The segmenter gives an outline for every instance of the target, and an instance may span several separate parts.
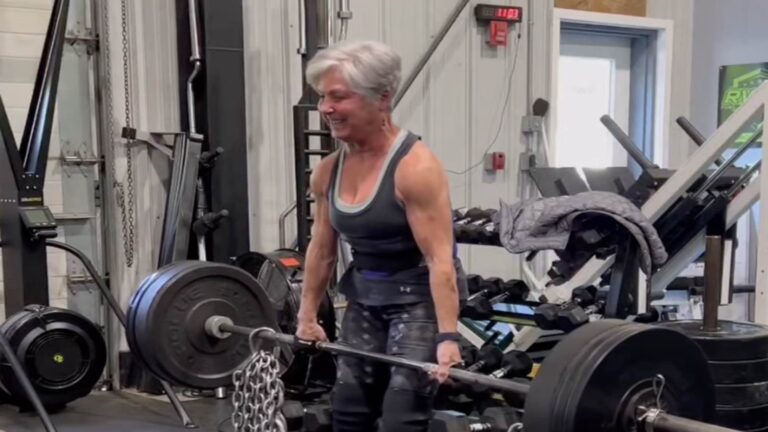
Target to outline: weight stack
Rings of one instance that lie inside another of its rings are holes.
[[[740,430],[757,431],[768,431],[768,326],[746,322],[720,321],[718,331],[710,332],[703,330],[701,321],[674,321],[659,324],[680,330],[699,344],[706,355],[716,389],[716,397],[717,403],[715,424]]]

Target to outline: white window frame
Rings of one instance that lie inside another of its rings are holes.
[[[656,92],[654,96],[654,125],[653,129],[654,151],[654,163],[665,167],[670,159],[669,150],[669,134],[672,76],[673,32],[673,24],[672,20],[583,11],[559,8],[554,8],[551,30],[550,87],[550,100],[553,105],[557,106],[558,67],[560,55],[561,31],[563,22],[600,26],[621,27],[656,32]],[[547,133],[551,137],[556,137],[557,117],[556,110],[551,110]]]

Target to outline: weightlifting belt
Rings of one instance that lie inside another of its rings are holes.
[[[352,251],[353,262],[357,268],[379,272],[392,273],[417,267],[424,264],[424,258],[420,250],[416,249],[387,254],[372,254],[363,253],[355,250]]]

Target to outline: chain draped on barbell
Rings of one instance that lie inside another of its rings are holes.
[[[554,347],[544,360],[536,377],[531,382],[500,379],[455,368],[449,370],[450,379],[485,386],[503,395],[514,395],[525,400],[523,423],[526,432],[626,431],[731,432],[735,430],[709,424],[715,405],[714,385],[704,356],[697,344],[681,332],[663,327],[617,320],[601,320],[581,327],[568,335]],[[232,265],[206,262],[184,261],[165,266],[145,279],[131,300],[127,338],[133,352],[153,373],[179,385],[196,388],[214,388],[231,384],[233,372],[240,371],[253,355],[252,339],[260,340],[263,349],[325,352],[356,357],[426,372],[437,371],[437,364],[363,351],[339,343],[306,341],[278,331],[274,302],[253,276]],[[664,385],[658,386],[660,376]]]

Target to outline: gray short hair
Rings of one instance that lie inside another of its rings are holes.
[[[392,48],[378,41],[345,41],[328,47],[319,51],[308,64],[306,70],[307,81],[316,91],[322,77],[333,68],[338,68],[354,91],[367,97],[372,101],[376,101],[383,93],[389,93],[393,99],[400,85],[401,75],[401,58]]]

